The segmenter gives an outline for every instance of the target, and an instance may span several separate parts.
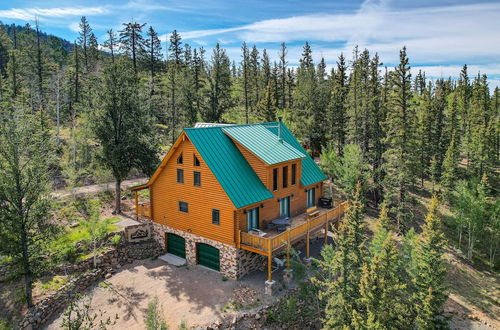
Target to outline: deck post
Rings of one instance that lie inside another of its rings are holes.
[[[290,269],[290,252],[291,248],[290,235],[290,227],[288,227],[287,234],[287,244],[286,251],[287,265],[287,269]]]
[[[134,192],[135,206],[136,220],[138,220],[139,216],[138,199],[138,193],[135,189]]]
[[[267,240],[268,242],[267,246],[268,250],[268,282],[272,282],[272,257],[271,244],[271,240],[269,239]]]
[[[327,244],[328,234],[328,218],[325,218],[325,231],[324,240],[324,244]]]
[[[307,227],[306,242],[306,257],[309,258],[310,256],[310,220],[308,219]]]

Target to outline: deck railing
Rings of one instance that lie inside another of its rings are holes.
[[[263,237],[245,232],[239,232],[240,238],[240,247],[243,248],[249,247],[251,250],[255,250],[264,254],[280,249],[288,243],[293,241],[307,234],[307,232],[313,232],[325,227],[326,224],[342,215],[345,211],[347,207],[347,202],[343,202],[333,209],[326,212],[316,217],[310,218],[305,222],[296,227],[291,228],[284,232],[271,238]]]
[[[151,210],[150,203],[139,203],[137,206],[137,208],[136,212],[137,216],[147,218],[151,218]]]

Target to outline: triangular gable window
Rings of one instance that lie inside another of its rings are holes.
[[[183,164],[183,154],[181,153],[177,159],[177,164]]]
[[[200,166],[200,162],[198,158],[195,156],[194,157],[194,166]]]

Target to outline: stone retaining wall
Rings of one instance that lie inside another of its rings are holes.
[[[93,257],[73,264],[67,264],[59,266],[52,271],[53,274],[73,274],[84,273],[72,279],[54,293],[36,304],[25,316],[22,321],[17,324],[16,329],[36,329],[49,319],[52,314],[66,306],[69,300],[73,298],[76,293],[80,293],[99,280],[110,274],[123,265],[138,260],[159,256],[163,251],[160,245],[155,240],[151,240],[134,243],[124,244],[103,253],[97,257],[97,268],[93,270]]]
[[[66,306],[69,301],[75,297],[75,295],[83,291],[100,279],[104,277],[106,270],[102,269],[97,269],[85,273],[72,279],[53,294],[45,298],[30,309],[21,322],[19,322],[15,329],[37,329],[43,325],[52,315],[55,312]]]

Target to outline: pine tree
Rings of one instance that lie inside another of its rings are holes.
[[[386,139],[387,149],[384,153],[385,162],[384,169],[387,174],[384,180],[384,185],[387,195],[395,205],[397,225],[399,230],[404,230],[412,217],[412,211],[411,198],[408,192],[414,184],[416,163],[415,150],[414,142],[415,138],[414,130],[415,126],[415,114],[411,104],[411,74],[405,47],[400,52],[400,63],[395,69],[392,79],[393,86],[390,97],[390,107],[388,111],[386,123]]]
[[[150,26],[147,33],[148,39],[145,43],[145,49],[147,53],[148,57],[149,69],[150,77],[150,99],[152,98],[155,93],[155,87],[156,83],[155,78],[160,66],[162,57],[161,47],[161,43],[158,37],[157,33],[152,26]],[[152,104],[151,99],[150,100]]]
[[[415,287],[415,291],[412,299],[416,317],[415,322],[418,329],[433,329],[441,327],[444,323],[443,314],[443,305],[447,298],[446,289],[444,283],[446,272],[445,262],[443,256],[444,248],[446,244],[444,236],[441,230],[441,221],[437,213],[438,201],[435,195],[431,200],[425,223],[423,226],[422,239],[418,244],[417,249],[417,259],[415,276],[413,280]]]
[[[138,81],[128,59],[121,57],[118,61],[105,67],[100,80],[99,93],[97,106],[91,118],[93,131],[102,148],[102,155],[100,159],[105,166],[110,169],[116,181],[115,192],[115,213],[121,213],[121,182],[125,179],[132,168],[136,168],[147,174],[151,174],[157,162],[156,149],[156,143],[153,130],[151,130],[151,118],[141,105],[138,94]]]
[[[89,72],[89,57],[88,50],[90,39],[90,34],[92,33],[92,29],[86,17],[82,15],[79,25],[80,30],[79,35],[78,41],[79,45],[83,50],[84,65],[85,71],[85,72]]]
[[[449,194],[458,180],[458,166],[460,155],[460,126],[457,110],[457,94],[453,93],[450,98],[448,108],[446,134],[446,140],[449,141],[443,162],[443,171],[441,180],[443,186]]]
[[[142,24],[135,22],[131,22],[127,23],[123,23],[123,29],[119,31],[120,41],[120,47],[132,60],[135,76],[138,72],[138,62],[143,56],[145,52],[144,45],[144,39],[142,35],[142,29],[146,24]]]
[[[345,143],[346,137],[345,124],[346,126],[346,109],[347,87],[347,68],[343,54],[341,54],[337,63],[337,68],[332,75],[332,88],[330,101],[328,107],[329,114],[330,135],[336,146],[338,154],[342,156],[343,148]]]
[[[356,328],[371,329],[401,329],[410,328],[411,324],[407,317],[407,313],[408,307],[406,303],[406,285],[402,281],[399,271],[401,260],[394,237],[394,232],[387,232],[380,224],[373,240],[381,243],[377,250],[375,250],[371,260],[363,266],[363,272],[360,282],[360,302],[363,313],[359,313],[361,321]]]
[[[341,328],[353,328],[353,315],[357,313],[363,313],[360,302],[360,296],[359,285],[362,274],[363,257],[365,253],[364,240],[363,219],[364,215],[360,192],[359,186],[354,198],[350,203],[348,209],[340,226],[335,242],[335,248],[330,245],[325,246],[321,253],[323,260],[318,260],[323,273],[317,275],[312,281],[322,286],[319,295],[320,299],[326,302],[325,313],[323,323],[324,329]]]
[[[112,63],[114,63],[115,56],[115,52],[117,49],[117,40],[116,35],[112,29],[111,29],[107,31],[108,39],[104,42],[103,46],[108,49],[108,50],[110,54]]]
[[[296,85],[293,96],[294,102],[294,110],[292,119],[293,123],[297,129],[296,133],[300,139],[304,139],[309,141],[310,147],[314,147],[312,139],[313,131],[314,115],[316,111],[316,91],[317,83],[311,48],[308,42],[305,43],[299,67],[297,70],[297,76]]]
[[[245,112],[245,123],[248,124],[249,122],[249,70],[250,72],[249,63],[249,55],[248,48],[245,42],[244,42],[241,49],[242,49],[242,62],[241,60],[243,79],[244,102]]]
[[[286,59],[287,51],[287,50],[286,46],[284,42],[282,42],[279,54],[281,76],[280,74],[281,91],[282,101],[281,99],[280,108],[282,109],[286,108],[286,94],[287,66],[288,63]]]
[[[17,274],[21,275],[24,280],[24,293],[29,308],[33,306],[32,288],[34,279],[42,273],[45,265],[43,256],[47,253],[47,245],[54,233],[54,226],[50,218],[50,204],[49,187],[50,173],[54,152],[51,138],[38,119],[24,110],[24,106],[16,104],[16,108],[7,111],[2,104],[0,126],[0,206],[0,254],[11,257]]]
[[[219,122],[224,112],[225,112],[234,104],[231,95],[231,84],[230,61],[224,49],[221,48],[219,44],[217,44],[213,51],[213,54],[210,62],[206,69],[207,71],[207,82],[208,84],[205,92],[207,99],[206,106],[202,114],[205,121],[210,122]]]

